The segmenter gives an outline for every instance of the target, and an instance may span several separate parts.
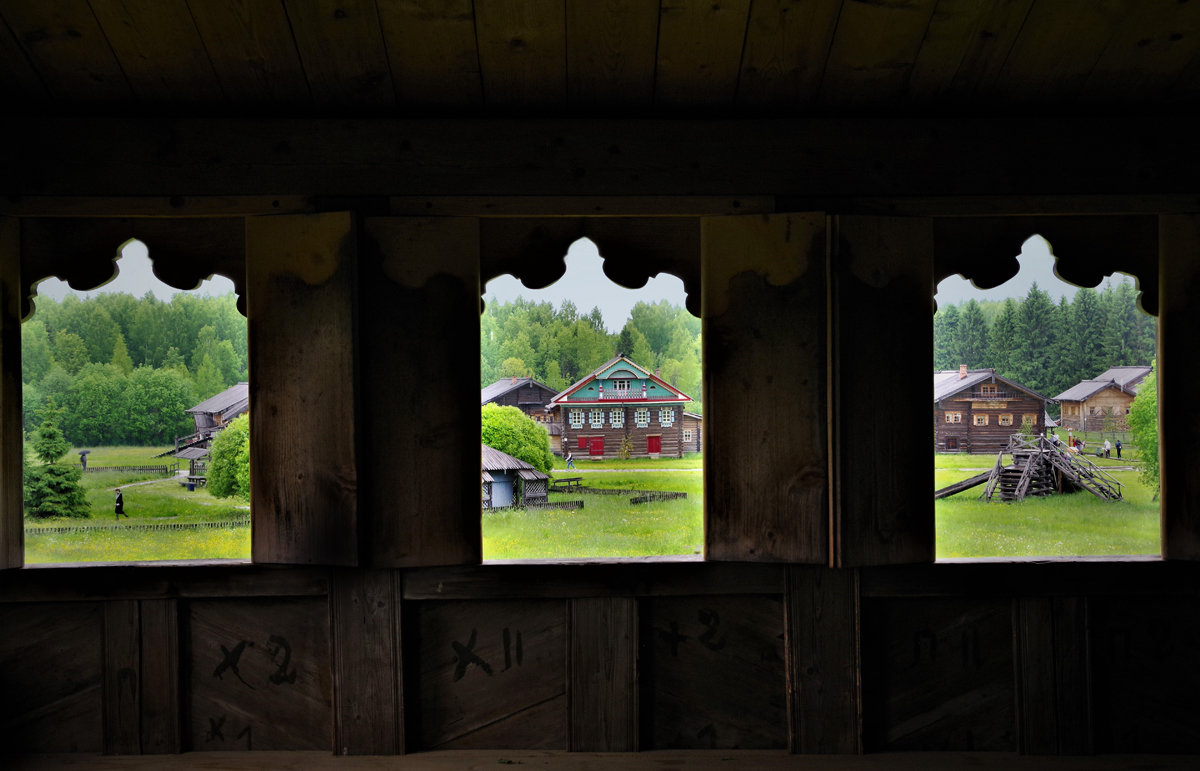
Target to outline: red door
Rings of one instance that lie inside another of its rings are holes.
[[[661,436],[647,436],[647,452],[650,454],[656,454],[661,453]]]
[[[591,437],[589,441],[589,455],[594,456],[604,456],[604,437]]]
[[[586,449],[588,446],[588,441],[587,437],[580,436],[578,439],[578,443],[577,445],[578,449]]]

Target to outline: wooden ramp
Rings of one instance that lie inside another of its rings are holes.
[[[989,470],[975,476],[957,482],[935,491],[933,499],[938,500],[959,493],[977,486],[986,482],[990,479],[992,472]]]
[[[981,498],[989,501],[996,497],[1002,500],[1022,500],[1029,495],[1041,496],[1083,489],[1105,500],[1122,500],[1121,483],[1081,454],[1072,453],[1067,446],[1055,438],[1022,436],[1018,434],[1012,437],[1007,448],[998,455]],[[1006,454],[1012,455],[1012,463],[1006,466],[1002,461]]]

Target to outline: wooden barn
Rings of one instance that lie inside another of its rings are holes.
[[[1200,2],[1022,0],[535,2],[0,1],[0,86],[7,114],[0,187],[0,753],[56,753],[0,763],[19,768],[482,768],[913,768],[1195,768],[1200,750],[1200,414],[1187,409],[1200,379],[1200,121]],[[245,562],[27,567],[23,562],[20,320],[32,312],[36,282],[54,274],[83,289],[109,279],[117,249],[130,238],[145,242],[159,278],[184,288],[215,272],[233,279],[249,321],[252,446],[252,558]],[[1158,317],[1162,490],[1161,555],[936,562],[931,456],[915,451],[929,426],[917,386],[932,368],[933,287],[953,273],[992,287],[1015,274],[1021,243],[1036,233],[1052,244],[1060,277],[1085,286],[1118,269],[1138,277],[1141,307]],[[584,236],[597,244],[609,277],[633,287],[664,271],[682,278],[704,339],[704,553],[692,559],[481,565],[478,413],[463,409],[478,386],[480,286],[506,272],[541,287],[562,275],[567,246]]]
[[[200,445],[206,446],[213,436],[221,431],[230,421],[249,410],[249,385],[245,382],[240,382],[184,411],[193,417],[195,430],[193,434],[185,437],[176,437],[176,449]]]
[[[685,451],[683,406],[691,401],[689,396],[626,357],[619,354],[552,398],[549,409],[560,432],[563,454],[569,452],[578,458],[621,458],[627,449],[629,457],[681,457]]]
[[[703,442],[702,430],[703,426],[703,419],[702,415],[685,410],[682,414],[680,442],[683,453],[695,453],[702,452]]]
[[[1019,433],[1035,436],[1045,433],[1047,426],[1046,404],[1051,400],[1010,379],[998,376],[992,368],[969,370],[963,365],[958,370],[934,371],[934,422],[935,452],[964,452],[996,455],[1007,447],[1012,435]]]
[[[1128,429],[1127,416],[1143,380],[1152,371],[1150,366],[1121,366],[1111,368],[1092,379],[1081,381],[1054,398],[1061,406],[1060,425],[1078,431],[1123,431]]]
[[[532,378],[511,377],[500,379],[480,391],[481,406],[492,402],[501,406],[514,406],[536,421],[548,425],[552,422],[547,408],[557,391]]]

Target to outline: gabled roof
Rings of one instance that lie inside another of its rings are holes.
[[[554,395],[554,389],[530,377],[522,378],[503,378],[481,389],[481,406],[488,403],[511,391],[518,389],[524,385],[531,384],[544,389],[547,394]]]
[[[933,379],[934,399],[935,403],[984,382],[996,382],[1005,384],[1043,401],[1053,401],[1047,397],[1010,379],[995,374],[994,368],[968,370],[965,377],[961,377],[961,370],[935,371]]]
[[[1095,378],[1081,381],[1055,397],[1056,401],[1083,401],[1110,387],[1132,395],[1136,393],[1141,383],[1151,370],[1150,366],[1120,366],[1110,368]]]
[[[493,471],[500,472],[515,471],[524,479],[545,479],[549,477],[526,462],[481,443],[481,453],[482,471],[487,472]]]
[[[561,392],[555,395],[551,401],[551,406],[566,403],[566,398],[592,380],[610,377],[619,369],[631,369],[637,378],[651,380],[675,395],[674,401],[691,401],[691,397],[676,388],[623,355],[617,355],[600,366]],[[649,403],[667,401],[673,401],[670,399],[656,399]]]
[[[248,408],[248,382],[239,382],[233,386],[205,400],[189,409],[185,410],[185,413],[228,414],[233,407],[239,412]]]

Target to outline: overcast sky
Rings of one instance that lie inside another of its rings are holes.
[[[66,282],[56,279],[48,279],[38,284],[37,289],[38,295],[61,301],[66,294],[72,292],[82,298],[105,293],[126,293],[140,298],[149,290],[160,300],[167,301],[175,294],[182,291],[166,285],[154,276],[145,245],[134,240],[124,248],[117,264],[120,273],[116,278],[99,288],[86,292],[74,291]],[[190,292],[199,295],[222,295],[232,292],[234,288],[231,280],[221,275],[202,283],[200,289]]]
[[[1056,304],[1064,294],[1070,302],[1079,288],[1056,277],[1053,270],[1054,258],[1050,253],[1046,241],[1038,236],[1026,241],[1017,257],[1021,268],[1016,276],[998,287],[986,290],[977,288],[969,281],[958,275],[948,277],[938,284],[936,298],[939,307],[963,302],[973,298],[977,300],[1003,300],[1009,297],[1019,299],[1024,298],[1035,281],[1042,290],[1048,293],[1052,302]],[[1114,274],[1112,281],[1133,280],[1124,274]]]
[[[622,329],[633,306],[640,301],[654,303],[664,299],[677,306],[684,307],[686,295],[681,279],[669,274],[662,274],[649,280],[643,288],[630,290],[617,285],[603,273],[602,260],[594,243],[587,239],[582,239],[571,246],[565,258],[566,272],[560,280],[545,289],[533,290],[525,287],[519,280],[508,274],[498,277],[487,283],[484,296],[485,302],[511,302],[519,296],[538,302],[551,302],[557,309],[566,298],[575,303],[580,313],[587,313],[595,306],[600,308],[608,332],[615,333]]]

